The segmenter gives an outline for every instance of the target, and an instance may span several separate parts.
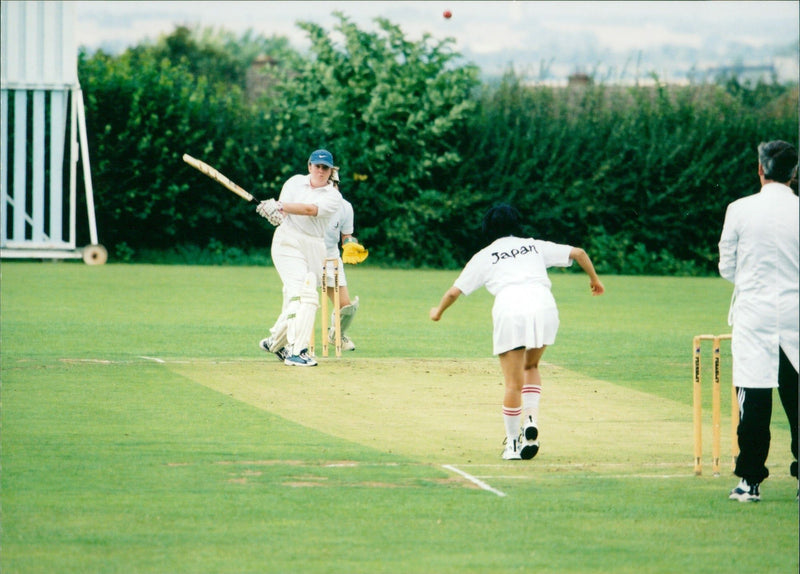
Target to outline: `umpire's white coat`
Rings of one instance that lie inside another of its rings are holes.
[[[778,183],[765,184],[759,193],[736,200],[728,206],[719,245],[719,269],[721,276],[735,284],[728,321],[732,328],[733,384],[738,387],[759,388],[773,388],[778,386],[779,347],[783,349],[796,370],[800,361],[799,339],[800,335],[799,287],[800,279],[798,266],[800,239],[798,198],[789,187]]]

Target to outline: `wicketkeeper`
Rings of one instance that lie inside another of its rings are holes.
[[[283,283],[283,304],[281,313],[270,331],[270,336],[260,341],[260,348],[277,355],[288,366],[315,366],[318,362],[307,352],[319,301],[318,288],[320,284],[325,253],[324,235],[333,217],[340,211],[342,196],[329,180],[334,163],[332,153],[320,148],[311,154],[308,161],[309,175],[294,175],[283,185],[278,201],[266,200],[257,207],[257,212],[278,227],[274,234],[271,249],[272,261]]]
[[[338,271],[339,277],[341,341],[342,351],[355,350],[355,344],[346,334],[347,330],[351,325],[359,306],[359,300],[357,296],[351,301],[347,285],[347,281],[343,263],[356,264],[363,262],[368,257],[368,252],[353,235],[354,231],[354,215],[353,208],[350,202],[343,198],[340,210],[334,217],[325,235],[326,258],[339,259]],[[326,269],[327,296],[334,302],[334,275],[333,264],[329,263]],[[331,181],[335,187],[339,190],[339,167],[333,167]],[[335,337],[334,326],[334,312],[332,312],[329,324],[331,325],[328,335],[330,343],[334,343]],[[340,256],[339,247],[340,240],[342,244],[342,253]]]

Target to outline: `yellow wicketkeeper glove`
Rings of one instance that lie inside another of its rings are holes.
[[[353,264],[357,264],[362,262],[368,257],[368,250],[361,245],[355,237],[349,237],[344,240],[342,250],[342,259],[344,263]]]

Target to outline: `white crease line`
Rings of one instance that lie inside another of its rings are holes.
[[[147,360],[150,360],[159,363],[164,363],[166,362],[162,359],[154,357],[144,356],[140,356],[139,358]]]
[[[451,465],[441,465],[445,468],[460,475],[476,485],[480,488],[487,491],[495,494],[498,496],[503,497],[507,496],[505,493],[494,488],[477,478]]]
[[[653,475],[620,474],[616,475],[586,475],[577,477],[573,476],[570,478],[585,479],[674,479],[682,479],[695,478],[694,474],[664,475]],[[491,475],[482,475],[481,478],[489,479],[512,480],[531,480],[532,476]],[[558,475],[541,475],[536,478],[545,479]],[[557,477],[563,479],[563,474]]]
[[[554,468],[585,469],[590,470],[600,468],[610,468],[617,467],[632,468],[636,467],[643,468],[677,467],[681,468],[684,467],[688,468],[693,466],[691,462],[674,462],[652,463],[632,464],[628,462],[613,463],[609,462],[583,463],[559,463],[535,463],[535,466],[541,468]],[[479,463],[465,463],[460,466],[466,466],[476,468],[480,467],[487,468],[507,468],[507,465],[492,463],[483,464]]]

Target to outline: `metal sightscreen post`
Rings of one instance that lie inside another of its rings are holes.
[[[91,174],[91,169],[89,161],[88,143],[86,131],[84,103],[82,95],[82,90],[78,89],[73,92],[76,96],[78,115],[78,124],[80,140],[81,156],[82,165],[89,223],[90,239],[92,245],[98,245],[98,236],[97,231]]]

